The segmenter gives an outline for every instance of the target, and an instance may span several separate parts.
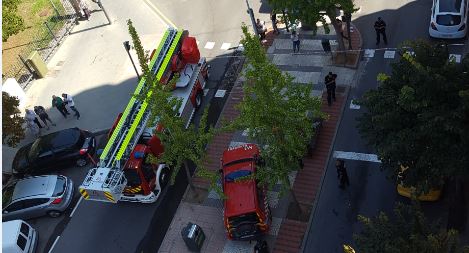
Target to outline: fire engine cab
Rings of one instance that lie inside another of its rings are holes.
[[[227,233],[228,238],[232,240],[252,240],[268,232],[270,228],[272,220],[266,194],[266,187],[259,185],[255,179],[256,167],[259,161],[259,148],[254,144],[246,144],[225,150],[221,159],[222,173],[223,191],[226,196],[224,203],[224,223]]]
[[[146,203],[152,203],[156,201],[164,188],[169,182],[171,170],[166,164],[151,164],[146,162],[146,157],[150,154],[159,157],[165,149],[153,131],[163,131],[156,122],[149,122],[150,116],[147,102],[135,98],[142,94],[147,84],[144,76],[140,81],[135,91],[123,113],[119,114],[108,135],[108,141],[100,156],[100,160],[96,167],[91,169],[80,186],[79,190],[84,199],[115,203],[119,201],[128,201]],[[183,118],[186,122],[186,129],[189,125],[195,112],[201,105],[203,94],[203,89],[209,76],[209,67],[205,58],[200,57],[195,38],[189,36],[187,31],[168,28],[159,45],[152,53],[149,68],[154,78],[162,85],[166,85],[174,78],[178,78],[172,88],[172,95],[182,101],[181,105],[177,110],[177,116]]]

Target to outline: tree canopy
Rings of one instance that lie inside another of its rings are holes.
[[[440,229],[437,223],[430,224],[425,217],[417,203],[413,203],[413,205],[405,205],[398,203],[395,208],[394,213],[394,218],[389,218],[383,211],[371,219],[359,214],[358,219],[363,226],[361,233],[353,235],[354,239],[358,247],[356,252],[365,253],[463,253],[469,253],[469,247],[461,248],[458,242],[458,232],[455,230],[448,230]]]
[[[20,110],[18,109],[19,101],[17,97],[10,96],[8,93],[2,91],[2,143],[14,147],[25,137],[25,133],[22,126],[24,122],[23,118],[20,114]]]
[[[256,37],[247,32],[247,28],[244,24],[242,28],[244,36],[242,42],[248,65],[245,72],[246,81],[243,86],[244,97],[238,106],[241,115],[232,123],[235,129],[243,130],[247,129],[248,137],[260,145],[261,155],[265,160],[265,165],[258,170],[258,176],[261,182],[271,186],[280,181],[285,188],[289,187],[288,175],[299,168],[298,160],[302,158],[306,151],[307,145],[313,134],[313,118],[310,114],[316,117],[324,116],[320,111],[320,99],[311,95],[312,85],[295,84],[292,77],[283,73],[266,57],[265,52]]]
[[[23,18],[17,14],[17,9],[19,4],[22,0],[2,0],[2,41],[5,42],[11,36],[25,29],[25,26]]]
[[[369,110],[358,119],[358,127],[363,137],[375,148],[384,168],[389,169],[397,175],[401,166],[410,168],[405,172],[404,185],[417,186],[418,190],[427,192],[431,187],[439,186],[445,178],[456,176],[467,175],[469,164],[468,152],[469,134],[467,127],[469,123],[469,73],[469,61],[467,57],[459,64],[448,60],[448,54],[445,48],[419,41],[409,43],[409,47],[413,49],[414,54],[406,51],[398,62],[392,64],[392,72],[390,76],[383,74],[379,75],[380,84],[377,89],[368,91],[359,102]]]

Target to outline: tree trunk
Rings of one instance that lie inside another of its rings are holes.
[[[336,20],[336,16],[335,9],[333,10],[329,10],[328,9],[327,14],[331,20],[331,22],[336,32],[338,45],[339,46],[338,50],[342,52],[345,58],[345,47],[342,35],[342,23],[337,22]]]
[[[196,194],[196,189],[193,183],[191,173],[190,175],[189,167],[186,159],[184,162],[184,170],[185,170],[188,182],[189,185],[193,193]]]
[[[296,210],[297,214],[298,217],[302,217],[303,213],[302,209],[298,201],[290,183],[289,177],[287,175],[286,179],[287,185],[288,183],[288,188],[290,192],[293,202],[293,204]]]

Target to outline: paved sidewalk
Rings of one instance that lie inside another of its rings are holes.
[[[290,176],[294,191],[308,217],[315,200],[316,193],[319,189],[342,110],[348,94],[348,86],[352,83],[356,70],[334,66],[330,56],[322,53],[321,38],[330,39],[335,50],[334,34],[324,34],[323,30],[319,28],[318,35],[313,36],[312,32],[300,32],[302,44],[299,55],[291,55],[292,44],[288,33],[283,32],[279,35],[274,35],[270,29],[267,34],[265,44],[269,58],[283,71],[290,74],[295,78],[295,82],[300,85],[309,85],[313,83],[313,95],[320,96],[323,102],[322,110],[329,115],[329,119],[324,122],[319,134],[316,148],[312,156],[304,159],[304,169]],[[180,234],[181,229],[190,221],[200,225],[206,234],[206,239],[201,252],[230,252],[249,253],[253,251],[254,243],[233,241],[227,240],[223,223],[223,202],[213,190],[199,204],[187,199],[182,201],[162,244],[159,252],[188,252]],[[299,220],[295,217],[289,217],[288,211],[291,200],[287,197],[279,197],[279,186],[274,186],[272,191],[268,191],[268,200],[272,211],[273,221],[271,231],[265,237],[271,252],[299,252],[307,226],[307,219]],[[209,170],[215,171],[219,170],[219,160],[223,151],[230,146],[235,146],[248,142],[246,135],[242,131],[233,133],[222,133],[216,136],[207,149],[208,155],[208,161],[206,165]],[[242,88],[243,78],[238,78],[227,100],[220,117],[229,120],[239,115],[235,107],[241,100],[243,96]],[[330,70],[338,74],[338,87],[336,92],[337,100],[331,107],[327,106],[324,78]],[[201,188],[208,189],[208,181],[202,178],[194,177],[194,184]]]
[[[92,14],[89,21],[80,21],[65,40],[47,64],[49,71],[46,77],[32,82],[26,92],[27,99],[26,108],[31,108],[36,105],[44,106],[52,119],[58,125],[47,130],[42,129],[42,135],[62,129],[73,127],[77,127],[93,131],[109,128],[118,114],[124,109],[137,83],[137,78],[129,58],[123,46],[123,41],[131,40],[127,27],[126,20],[131,19],[139,34],[146,50],[152,50],[157,46],[167,26],[145,3],[136,4],[131,1],[119,0],[103,0],[102,2],[112,22],[111,26],[107,24],[107,19],[97,4],[93,3],[90,7]],[[51,107],[51,96],[56,95],[60,96],[63,92],[73,96],[76,106],[81,115],[80,121],[70,116],[65,120],[56,109]],[[8,172],[17,149],[5,147],[2,150],[2,164],[3,170]],[[27,132],[26,139],[17,146],[20,147],[34,140],[33,136]],[[139,60],[134,53],[133,58],[137,65]]]

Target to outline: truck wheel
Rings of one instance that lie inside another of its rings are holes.
[[[195,102],[196,104],[196,109],[200,108],[200,107],[202,103],[202,99],[203,93],[201,90],[196,96]]]
[[[53,218],[55,218],[59,217],[62,213],[62,212],[54,210],[50,210],[52,211],[47,212],[47,215]]]

